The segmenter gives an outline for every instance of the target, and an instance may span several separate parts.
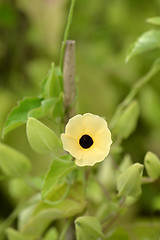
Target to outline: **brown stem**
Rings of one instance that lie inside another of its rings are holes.
[[[64,98],[65,116],[65,123],[67,123],[69,119],[70,118],[74,116],[76,112],[76,106],[75,102],[76,94],[75,73],[75,41],[71,40],[67,40],[66,43],[65,51],[64,55],[63,72],[64,91]]]

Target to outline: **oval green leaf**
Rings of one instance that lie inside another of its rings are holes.
[[[134,57],[135,56],[144,52],[158,48],[160,48],[160,30],[153,30],[146,32],[141,36],[137,39],[137,40],[130,48],[126,58],[126,62],[128,62],[130,58]]]
[[[12,130],[23,124],[27,122],[28,116],[28,112],[35,108],[39,107],[41,104],[41,98],[34,97],[32,98],[25,98],[18,103],[18,107],[17,105],[9,114],[7,118],[6,122],[4,126],[3,133],[3,137]]]
[[[95,240],[100,239],[104,239],[104,235],[103,235],[101,226],[97,218],[95,217],[87,216],[83,216],[78,218],[77,218],[75,222],[76,232],[76,239],[79,240],[88,240],[90,239]]]
[[[12,148],[2,143],[0,143],[0,168],[5,175],[15,177],[19,176],[23,176],[25,174],[30,170],[31,166],[29,159],[26,156]]]
[[[75,167],[76,166],[73,161],[69,161],[56,158],[55,158],[52,163],[48,172],[45,177],[44,182],[41,193],[42,199],[45,199],[47,196],[54,188],[59,181],[63,179],[62,178],[71,172]]]
[[[60,147],[61,145],[60,139],[58,138],[54,132],[45,125],[35,118],[29,117],[27,123],[27,134],[28,140],[30,144],[33,149],[34,150],[39,153],[43,153],[45,154],[49,152],[53,152],[55,148]]]

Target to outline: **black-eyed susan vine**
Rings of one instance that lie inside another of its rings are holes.
[[[61,136],[62,141],[64,150],[68,151],[75,159],[75,163],[79,166],[93,166],[95,163],[103,161],[107,155],[108,155],[110,150],[110,146],[112,142],[111,138],[111,134],[108,128],[107,123],[102,117],[101,119],[98,115],[90,114],[92,113],[87,113],[83,115],[79,114],[70,119],[65,129],[65,133],[62,133]]]
[[[48,240],[69,240],[128,239],[129,231],[120,223],[115,225],[116,220],[120,219],[125,213],[128,208],[139,199],[142,192],[141,185],[145,183],[152,183],[160,177],[160,159],[154,154],[149,152],[145,155],[144,163],[133,163],[132,158],[128,155],[123,156],[122,141],[130,136],[136,127],[140,111],[139,103],[135,98],[138,93],[141,89],[160,69],[160,59],[156,60],[148,73],[134,84],[132,89],[122,103],[118,107],[108,125],[105,119],[95,114],[89,113],[75,115],[68,119],[68,111],[73,108],[72,102],[66,107],[64,93],[69,90],[64,89],[64,54],[75,3],[75,0],[72,0],[68,21],[65,33],[60,56],[60,66],[56,66],[52,63],[50,71],[42,84],[40,95],[36,97],[24,98],[9,114],[4,127],[3,136],[19,126],[26,123],[26,131],[28,140],[33,150],[41,154],[49,154],[51,161],[48,172],[42,176],[33,176],[29,173],[31,166],[29,159],[27,157],[3,143],[0,143],[0,165],[1,173],[0,180],[8,180],[11,178],[19,183],[23,184],[26,194],[21,200],[13,212],[8,218],[0,227],[0,239],[8,238],[8,240],[35,240],[39,239]],[[153,30],[144,34],[134,45],[127,56],[127,60],[136,55],[142,52],[158,47],[157,43],[160,35],[158,30]],[[159,24],[160,18],[148,19],[152,24]],[[72,63],[66,71],[75,71]],[[13,221],[17,218],[18,224],[13,226]],[[119,232],[119,226],[124,228],[124,232]],[[144,178],[143,171],[145,167],[147,175]],[[72,101],[75,101],[75,93],[74,91]],[[43,123],[47,119],[48,125]],[[116,160],[119,155],[119,162]]]

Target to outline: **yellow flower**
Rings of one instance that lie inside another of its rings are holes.
[[[76,159],[75,162],[78,166],[93,166],[95,163],[103,161],[108,154],[110,150],[110,145],[112,144],[111,135],[110,131],[107,126],[107,122],[102,118],[97,115],[96,115],[89,113],[85,113],[87,114],[81,115],[79,114],[71,118],[65,128],[65,133],[61,133],[61,137],[63,144],[63,148],[71,154]]]

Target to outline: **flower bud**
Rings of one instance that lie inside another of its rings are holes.
[[[139,114],[139,106],[138,101],[133,100],[135,101],[131,102],[129,106],[123,111],[116,124],[114,128],[114,134],[118,135],[125,139],[129,137],[130,134],[134,131],[136,127]]]
[[[138,163],[135,163],[129,167],[117,177],[117,185],[118,195],[119,197],[123,196],[138,197],[141,193],[141,181],[143,170],[143,165]]]
[[[154,179],[158,179],[156,178],[160,177],[160,158],[159,160],[158,156],[151,152],[147,152],[145,156],[144,163],[148,176]]]

